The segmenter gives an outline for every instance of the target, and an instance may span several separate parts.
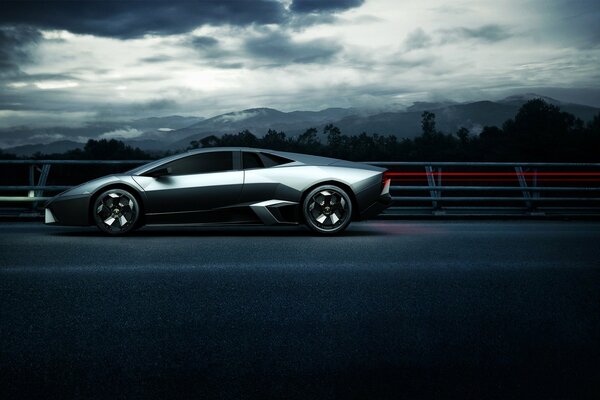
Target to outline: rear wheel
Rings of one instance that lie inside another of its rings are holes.
[[[136,228],[138,224],[140,215],[140,211],[138,202],[133,194],[125,190],[119,189],[111,189],[104,192],[97,197],[94,203],[92,211],[95,222],[99,229],[108,234],[115,235],[122,235]]]
[[[333,185],[324,185],[316,188],[309,192],[303,203],[303,213],[305,221],[308,227],[320,234],[330,235],[339,233],[346,229],[351,221],[352,211],[352,203],[348,194],[340,187]]]

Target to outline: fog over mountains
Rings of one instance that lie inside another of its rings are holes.
[[[363,132],[409,138],[416,136],[421,132],[421,115],[423,111],[435,112],[438,129],[447,133],[452,133],[465,126],[473,134],[478,134],[484,126],[501,126],[508,119],[514,117],[520,107],[531,98],[541,98],[550,103],[560,106],[562,110],[571,113],[585,121],[589,121],[599,112],[600,108],[577,104],[565,103],[555,99],[534,94],[524,94],[510,97],[497,101],[482,101],[459,103],[449,101],[437,103],[418,102],[403,110],[379,112],[353,108],[330,108],[319,111],[302,111],[284,112],[269,108],[256,108],[222,114],[211,118],[172,116],[148,118],[124,122],[95,122],[82,127],[67,127],[35,128],[19,127],[0,131],[0,145],[5,152],[26,156],[39,152],[49,154],[62,152],[82,147],[88,139],[119,139],[132,146],[148,151],[184,150],[192,140],[198,140],[211,135],[235,134],[246,129],[260,137],[270,129],[284,132],[289,136],[295,136],[312,127],[321,131],[324,126],[331,123],[339,127],[345,135],[354,135]]]

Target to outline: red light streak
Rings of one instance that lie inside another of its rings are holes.
[[[432,173],[424,172],[386,172],[386,176],[439,176],[437,175],[446,176],[517,176],[517,172],[430,172]],[[525,176],[596,176],[600,177],[600,172],[524,172],[519,174]]]
[[[512,172],[411,172],[398,172],[386,171],[385,177],[390,178],[397,182],[402,181],[410,182],[421,181],[427,177],[442,178],[446,182],[514,182],[521,175],[529,182],[535,179],[539,182],[596,182],[600,181],[600,172],[566,172],[562,171],[558,172],[533,172],[529,171],[520,173]]]

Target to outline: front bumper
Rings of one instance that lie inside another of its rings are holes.
[[[45,211],[45,224],[53,224],[57,223],[56,217],[54,215],[49,208],[46,208]]]
[[[87,226],[91,224],[89,216],[90,195],[86,194],[87,195],[64,196],[57,196],[49,201],[45,207],[45,224],[51,224],[77,226]]]

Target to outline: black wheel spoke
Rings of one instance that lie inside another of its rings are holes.
[[[110,233],[120,233],[130,229],[137,219],[138,212],[134,198],[129,193],[119,190],[110,191],[102,195],[100,199],[96,201],[95,215],[98,225],[104,230]]]
[[[306,214],[312,225],[323,231],[335,231],[342,225],[346,224],[349,217],[348,208],[347,209],[348,202],[344,194],[336,190],[332,187],[327,187],[311,195],[310,200],[306,203]]]

